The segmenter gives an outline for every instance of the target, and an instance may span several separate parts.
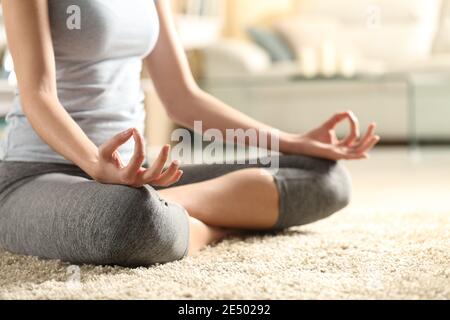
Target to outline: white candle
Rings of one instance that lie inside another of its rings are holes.
[[[354,57],[350,55],[346,55],[342,57],[340,65],[340,73],[343,77],[350,78],[355,76],[357,71],[356,70],[356,65]]]
[[[332,77],[336,75],[337,71],[337,52],[335,44],[331,40],[327,40],[322,43],[321,49],[320,70],[322,75],[326,77]]]
[[[308,78],[312,78],[318,75],[318,65],[317,52],[314,48],[310,47],[303,47],[300,51],[300,65],[301,71],[304,76]]]

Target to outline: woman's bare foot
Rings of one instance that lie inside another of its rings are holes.
[[[197,219],[190,217],[190,231],[189,248],[188,255],[192,256],[196,254],[210,244],[215,243],[236,232],[232,229],[229,229],[217,227],[212,227],[207,225],[201,221]]]

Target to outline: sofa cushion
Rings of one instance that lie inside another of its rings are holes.
[[[442,7],[439,24],[438,31],[436,35],[433,47],[433,54],[441,54],[450,53],[450,0],[443,0]]]
[[[376,59],[381,59],[389,63],[394,63],[401,61],[418,59],[427,57],[431,52],[434,37],[436,32],[441,0],[370,0],[348,0],[334,1],[317,0],[313,1],[306,1],[301,7],[300,13],[297,17],[279,22],[276,27],[289,41],[298,50],[305,46],[317,46],[321,41],[332,40],[341,51],[360,54],[365,58]]]
[[[295,60],[295,54],[288,44],[285,41],[277,32],[265,28],[257,27],[247,27],[247,32],[251,39],[257,44],[267,51],[271,58],[275,62],[286,61],[290,61]]]
[[[411,21],[436,20],[442,0],[354,0],[341,0],[337,1],[321,0],[315,0],[313,1],[303,1],[299,9],[301,15],[319,15],[325,17],[331,17],[339,20],[344,24],[352,24],[365,25],[373,18],[380,18],[381,24],[388,23],[401,23]]]
[[[267,52],[255,44],[250,41],[246,42],[238,40],[223,39],[206,47],[202,50],[203,60],[203,77],[209,78],[233,77],[263,72],[270,68],[271,64],[271,59]]]

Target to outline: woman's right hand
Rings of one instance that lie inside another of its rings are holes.
[[[94,165],[86,172],[97,181],[101,183],[126,185],[138,188],[147,185],[167,187],[179,181],[183,173],[179,168],[179,162],[174,160],[166,170],[163,169],[169,156],[170,146],[168,145],[164,146],[154,163],[148,169],[142,167],[145,158],[143,138],[137,130],[133,128],[118,134],[108,141],[99,147],[98,158]],[[135,147],[133,156],[128,164],[124,165],[117,149],[131,138],[133,136],[135,143]]]

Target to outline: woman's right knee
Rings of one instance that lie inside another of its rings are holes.
[[[173,261],[184,257],[188,246],[188,218],[184,209],[179,206],[169,203],[160,198],[156,191],[149,187],[137,189],[124,186],[114,186],[108,185],[102,193],[104,201],[93,220],[94,224],[90,228],[88,236],[91,245],[89,261],[81,261],[96,264],[114,264],[126,266],[140,266]]]

